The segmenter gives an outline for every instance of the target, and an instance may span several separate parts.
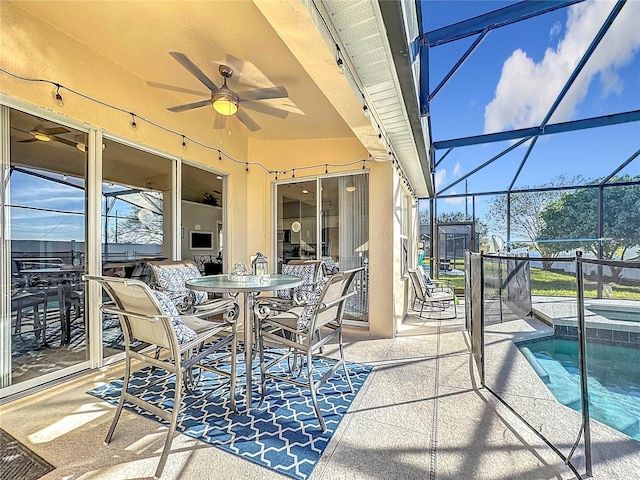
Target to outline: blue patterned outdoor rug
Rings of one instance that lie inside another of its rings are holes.
[[[238,414],[230,410],[228,391],[224,389],[213,395],[206,394],[220,379],[214,374],[206,372],[204,380],[195,392],[183,398],[186,406],[181,411],[178,422],[177,430],[188,436],[193,437],[260,465],[296,479],[305,479],[309,477],[356,395],[372,369],[370,365],[347,363],[354,391],[348,394],[348,385],[341,367],[318,391],[318,402],[326,423],[326,432],[321,432],[308,389],[270,379],[267,383],[265,402],[259,408],[259,377],[254,375],[254,401],[252,410],[246,412],[238,390]],[[144,397],[148,402],[172,405],[173,399],[174,376],[151,387],[151,393]],[[87,392],[114,405],[118,402],[122,386],[122,379],[110,383]],[[157,370],[149,376],[148,368],[136,373],[132,379],[130,389],[150,384],[163,376],[163,372]],[[314,360],[315,370],[321,374],[333,365],[335,361],[323,358]],[[125,404],[126,408],[159,421],[154,415]],[[238,364],[239,376],[244,371]],[[285,371],[286,361],[280,367]],[[301,376],[298,380],[304,381],[305,377]]]

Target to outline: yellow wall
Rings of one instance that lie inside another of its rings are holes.
[[[181,137],[144,122],[143,117],[208,145],[212,145],[211,122],[198,122],[167,112],[166,107],[168,93],[149,88],[145,81],[11,3],[3,2],[0,9],[0,66],[11,73],[24,77],[48,79],[125,110],[120,112],[63,90],[64,106],[59,107],[53,97],[54,89],[51,84],[25,81],[0,73],[0,91],[10,98],[49,110],[130,141],[176,157],[180,157],[209,166],[228,175],[226,206],[227,210],[225,256],[229,266],[235,261],[248,261],[250,255],[257,251],[270,252],[272,175],[257,166],[249,166],[249,172],[245,172],[245,165],[232,162],[225,154],[220,162],[217,153],[187,142],[187,148],[183,150]],[[398,239],[394,214],[394,193],[399,183],[390,162],[366,162],[370,175],[370,329],[374,335],[393,336],[397,319],[404,316],[406,301],[406,289],[394,290],[402,280],[398,274]],[[270,169],[284,170],[314,164],[342,164],[341,168],[330,165],[329,171],[361,171],[362,163],[349,166],[343,164],[368,158],[367,152],[355,138],[341,139],[319,139],[279,142],[250,141],[240,132],[224,137],[222,145],[217,138],[214,145],[228,155],[243,162],[258,162]],[[324,174],[324,167],[296,171],[296,177]],[[127,112],[135,112],[137,129],[131,127],[131,117]]]

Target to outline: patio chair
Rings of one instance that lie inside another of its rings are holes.
[[[162,292],[154,291],[146,284],[137,280],[112,277],[84,276],[85,280],[99,282],[114,303],[102,303],[101,312],[118,315],[124,336],[125,358],[125,372],[120,399],[105,441],[110,442],[120,417],[125,401],[150,412],[169,423],[169,428],[162,453],[155,474],[155,479],[161,475],[169,453],[175,431],[184,391],[190,392],[193,387],[194,369],[209,370],[228,380],[206,393],[211,394],[229,385],[231,410],[235,410],[236,352],[236,320],[216,322],[203,319],[193,315],[179,315],[171,300]],[[153,404],[145,397],[157,383],[175,375],[173,403]],[[165,371],[166,375],[141,387],[130,386],[133,360],[151,368],[141,371],[151,373],[158,369]],[[164,355],[153,354],[153,350],[135,351],[134,346],[141,342],[159,347]],[[223,352],[223,356],[213,357],[218,352]],[[221,371],[223,364],[226,369]]]
[[[425,307],[429,307],[430,311],[444,311],[452,302],[454,307],[454,315],[450,319],[457,318],[457,313],[456,300],[455,296],[451,290],[448,291],[436,292],[426,286],[423,282],[423,278],[416,269],[410,269],[409,273],[415,294],[414,298],[413,307],[415,310],[416,302],[420,302],[420,312],[418,316],[422,317],[423,312]]]
[[[209,299],[206,292],[196,292],[186,287],[185,281],[201,277],[201,273],[193,261],[185,260],[183,261],[147,261],[153,273],[151,284],[152,288],[163,292],[170,298],[180,313],[194,313],[200,316],[210,316],[222,314],[232,318],[237,317],[240,309],[233,298],[215,298]]]
[[[281,312],[286,311],[293,307],[315,302],[322,290],[326,281],[326,278],[323,273],[323,263],[320,261],[308,260],[298,261],[294,260],[282,266],[282,274],[297,276],[303,279],[303,284],[295,289],[286,289],[277,291],[276,296],[272,297],[259,297],[257,300],[258,304],[263,310]]]
[[[80,283],[76,284],[64,282],[57,285],[59,311],[62,333],[61,345],[68,345],[71,341],[71,311],[73,308],[75,320],[80,318],[84,309],[84,284]]]
[[[429,273],[424,270],[423,266],[419,265],[415,268],[422,277],[424,281],[424,286],[432,291],[439,291],[448,293],[453,294],[453,291],[447,282],[442,280],[432,279]]]
[[[317,401],[317,392],[321,385],[334,375],[339,368],[343,367],[350,392],[353,389],[344,357],[342,334],[342,318],[346,300],[356,292],[347,293],[356,272],[342,272],[330,276],[316,302],[305,306],[299,306],[257,322],[258,328],[258,338],[262,384],[262,401],[265,397],[267,377],[295,385],[309,388],[315,412],[322,431],[327,429]],[[316,381],[313,359],[323,346],[337,336],[340,359]],[[306,366],[306,381],[301,381],[291,368],[288,373],[275,373],[271,370],[285,359],[292,357],[296,358],[301,355]],[[265,357],[265,343],[278,348],[285,348],[284,352],[276,349],[276,357],[267,361]],[[322,328],[329,331],[324,336],[318,335]]]

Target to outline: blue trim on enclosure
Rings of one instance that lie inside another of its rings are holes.
[[[528,128],[460,138],[441,141],[433,142],[435,149],[438,150],[454,147],[466,146],[510,140],[526,137],[545,135],[598,127],[638,121],[640,120],[640,109],[628,112],[620,113],[548,125],[544,127],[537,126]]]
[[[466,20],[428,32],[423,36],[424,42],[431,46],[435,46],[478,34],[487,29],[498,28],[577,3],[585,0],[527,0]]]

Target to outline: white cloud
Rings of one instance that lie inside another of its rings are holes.
[[[496,88],[494,99],[485,107],[485,134],[512,128],[522,128],[540,124],[598,31],[613,8],[614,2],[601,0],[590,1],[569,6],[564,38],[560,39],[556,48],[548,48],[542,60],[537,64],[521,49],[516,49],[503,65],[501,77]],[[631,61],[640,47],[640,30],[637,25],[640,18],[640,1],[627,2],[552,117],[551,123],[565,121],[573,116],[576,107],[585,97],[592,79],[599,73],[604,95],[611,92],[620,93],[623,85],[615,71]]]
[[[446,179],[447,174],[447,170],[445,169],[438,169],[440,170],[436,170],[434,179],[436,188],[437,189],[443,185]]]
[[[459,162],[456,162],[455,166],[454,166],[452,174],[455,176],[459,176],[461,168],[461,166]]]
[[[445,198],[445,203],[447,203],[453,205],[459,205],[464,204],[465,201],[465,197],[456,197],[454,198]],[[458,193],[454,190],[450,190],[452,191],[446,193],[453,195],[457,194]]]
[[[556,21],[552,26],[549,33],[549,37],[552,38],[556,36],[561,33],[562,29],[562,25],[560,21]]]

